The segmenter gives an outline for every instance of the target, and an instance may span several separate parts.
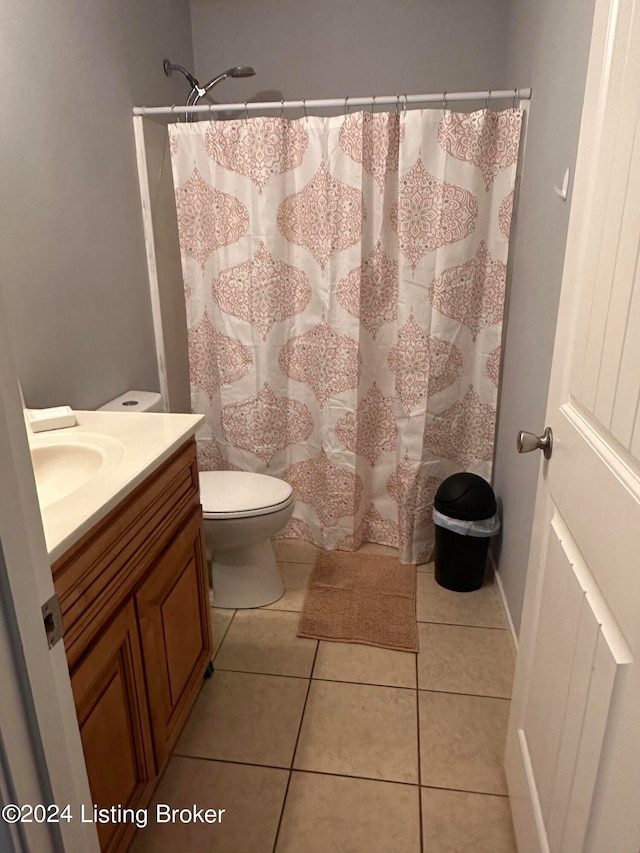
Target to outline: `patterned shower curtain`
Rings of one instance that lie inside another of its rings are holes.
[[[522,112],[512,109],[500,112],[409,111],[402,114],[359,112],[337,117],[290,120],[266,117],[172,125],[169,130],[186,300],[193,411],[206,414],[206,426],[198,437],[201,469],[237,469],[269,473],[290,482],[296,494],[296,512],[281,535],[300,537],[328,549],[356,549],[364,540],[399,547],[403,562],[426,562],[431,556],[434,535],[431,514],[434,494],[442,479],[464,469],[491,479],[508,243]]]

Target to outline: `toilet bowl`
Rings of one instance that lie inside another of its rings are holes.
[[[211,568],[212,602],[216,607],[238,609],[259,607],[276,601],[285,591],[276,562],[270,540],[286,523],[292,515],[295,501],[292,488],[288,483],[268,475],[237,471],[210,471],[199,473],[200,495],[203,512],[206,547]]]

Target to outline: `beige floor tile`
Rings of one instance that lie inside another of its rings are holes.
[[[389,853],[420,853],[418,787],[385,782],[305,773],[293,771],[275,853],[326,853],[333,850],[343,853]]]
[[[508,798],[497,796],[422,788],[422,802],[424,853],[517,853],[516,845],[511,818]]]
[[[494,583],[486,583],[481,589],[470,592],[455,592],[444,588],[436,583],[434,575],[426,572],[419,572],[417,576],[417,620],[424,622],[436,622],[483,627],[506,628],[501,607],[497,597],[497,588]]]
[[[217,671],[213,677],[206,682],[174,750],[175,754],[281,767],[290,767],[309,682],[300,678]]]
[[[396,688],[313,680],[311,684],[294,763],[296,769],[413,783],[418,781],[417,764],[416,697],[415,691]]]
[[[311,563],[280,562],[279,567],[280,573],[285,586],[285,594],[277,601],[261,609],[301,612],[309,580],[313,566]]]
[[[359,644],[321,641],[319,645],[312,677],[319,679],[412,688],[416,687],[416,654],[397,651]]]
[[[222,641],[232,619],[236,611],[235,610],[212,607],[210,607],[212,634],[213,644],[212,655],[215,655]]]
[[[237,612],[215,659],[216,669],[302,677],[310,677],[318,641],[295,636],[301,616],[297,613],[251,609]]]
[[[276,539],[271,542],[278,562],[285,562],[304,563],[311,564],[315,563],[317,556],[321,549],[314,545],[301,539]]]
[[[375,543],[365,542],[357,549],[357,553],[369,553],[384,556],[398,557],[399,553],[398,549],[393,547],[382,545]]]
[[[435,566],[433,561],[428,563],[420,564],[417,566],[417,570],[421,572],[428,572],[433,573],[435,570]]]
[[[421,781],[426,786],[460,789],[482,793],[505,794],[506,790],[503,763],[509,707],[509,700],[492,698],[420,691],[419,696],[420,727]]]
[[[481,628],[435,623],[418,623],[420,650],[418,657],[418,685],[420,689],[506,698],[511,698],[513,675],[513,660],[510,641],[507,632],[501,629]]]
[[[193,853],[270,853],[275,839],[288,779],[288,771],[276,769],[179,757],[172,757],[149,808],[149,826],[137,834],[131,853],[174,853],[187,850]],[[194,804],[199,808],[225,809],[218,824],[155,823],[157,803],[166,804],[174,808],[191,808]]]

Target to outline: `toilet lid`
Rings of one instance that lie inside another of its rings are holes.
[[[257,473],[233,471],[212,471],[199,473],[200,497],[204,516],[231,516],[264,514],[274,511],[292,500],[293,488],[286,482],[275,477]]]

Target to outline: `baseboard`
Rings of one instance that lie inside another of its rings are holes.
[[[500,573],[495,562],[494,555],[489,551],[489,562],[491,566],[499,592],[499,597],[508,626],[514,653],[517,656],[518,648],[518,637],[508,604]]]

